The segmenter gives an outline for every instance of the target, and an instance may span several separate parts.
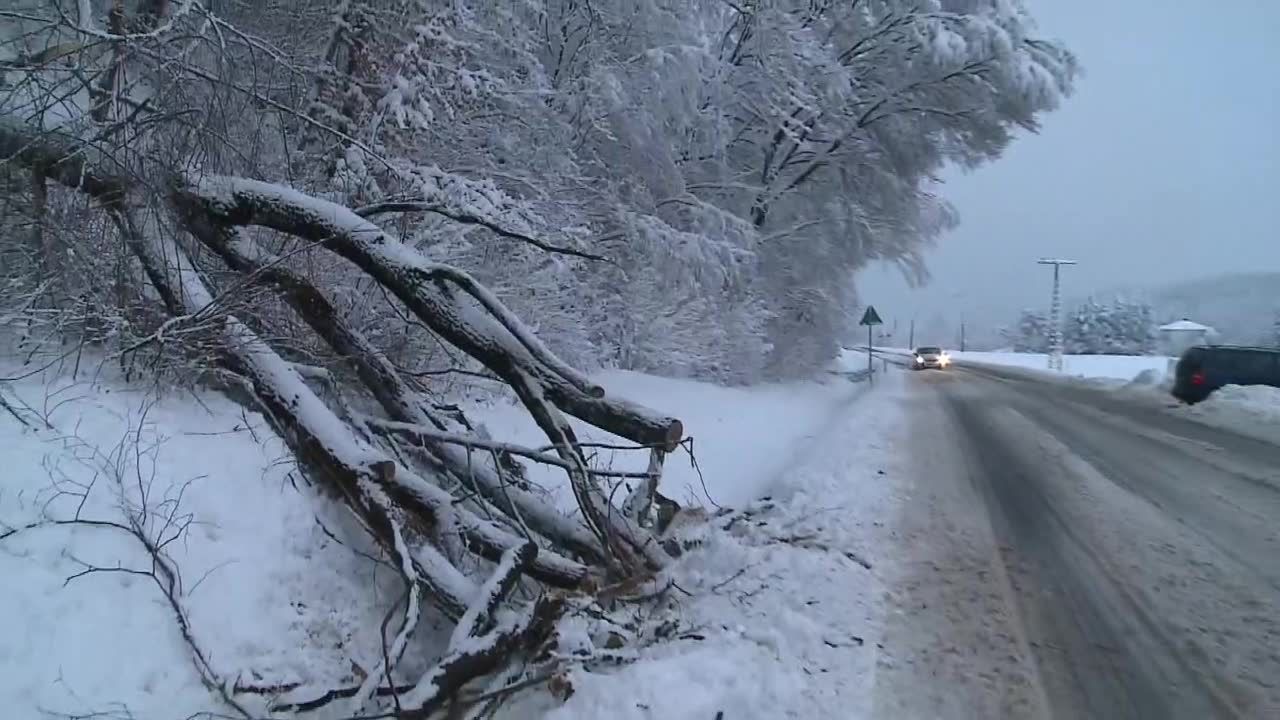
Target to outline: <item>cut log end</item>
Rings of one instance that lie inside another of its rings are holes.
[[[666,434],[664,439],[665,445],[662,449],[666,452],[673,452],[684,437],[683,423],[677,419],[672,419],[668,425],[666,430]]]

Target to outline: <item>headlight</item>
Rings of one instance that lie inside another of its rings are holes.
[[[923,364],[924,361],[922,357],[917,355],[915,358],[915,362],[918,364]]]

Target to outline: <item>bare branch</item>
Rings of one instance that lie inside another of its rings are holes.
[[[575,257],[596,261],[611,262],[607,257],[585,251],[556,245],[539,240],[529,235],[506,228],[496,223],[472,214],[453,209],[439,203],[410,200],[388,200],[355,209],[354,213],[365,218],[371,218],[381,214],[418,212],[433,213],[463,224],[476,225],[483,227],[502,237],[526,243],[550,253]]]

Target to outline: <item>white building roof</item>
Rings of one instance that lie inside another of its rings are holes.
[[[1194,322],[1185,318],[1162,326],[1158,329],[1163,332],[1208,332],[1213,328]]]

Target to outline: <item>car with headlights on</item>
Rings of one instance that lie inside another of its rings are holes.
[[[931,369],[945,369],[951,364],[951,360],[948,354],[939,347],[929,346],[916,348],[912,362],[912,368],[916,370]]]

